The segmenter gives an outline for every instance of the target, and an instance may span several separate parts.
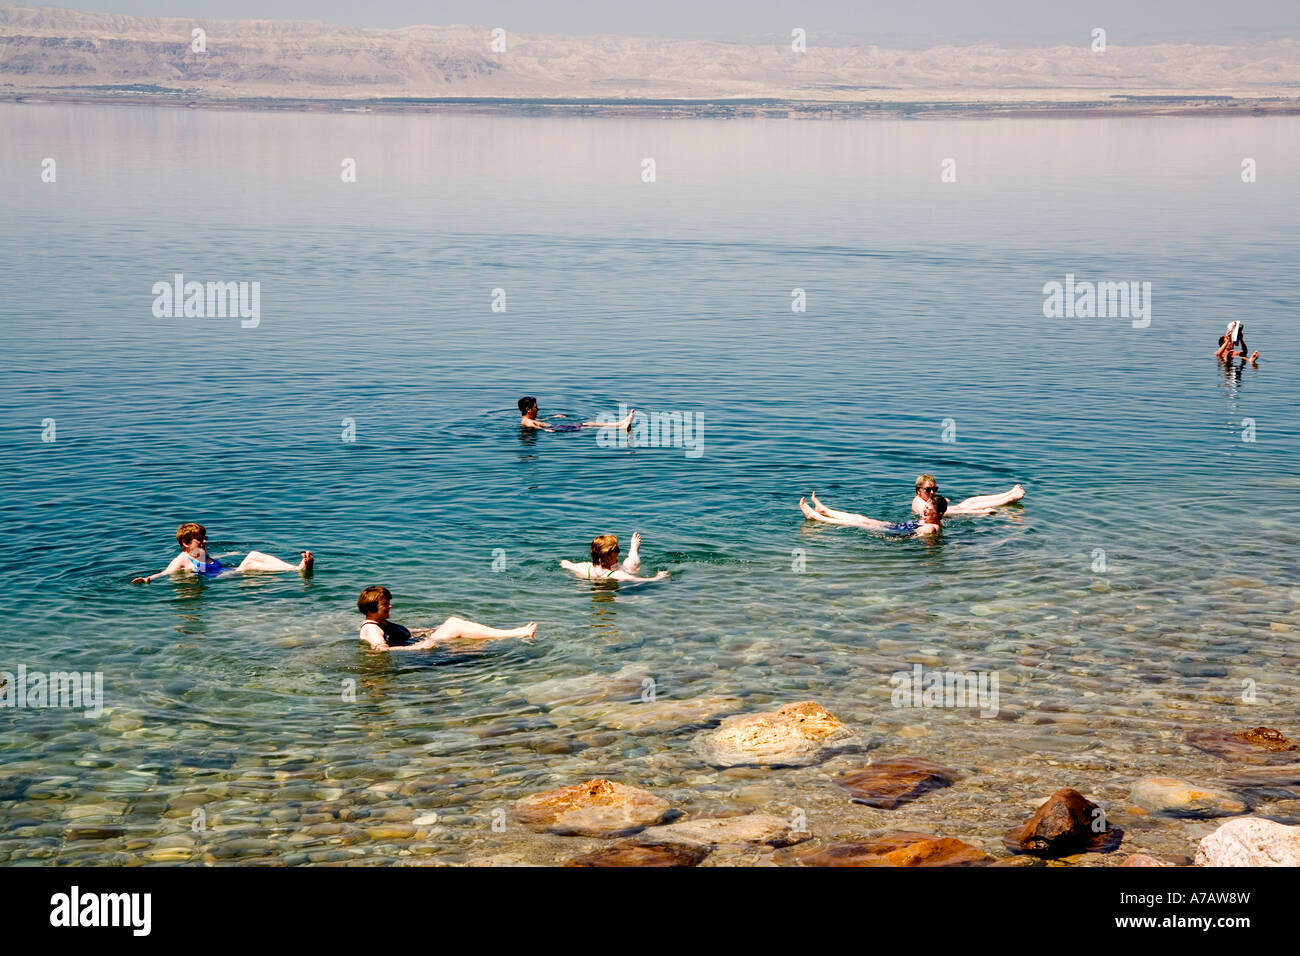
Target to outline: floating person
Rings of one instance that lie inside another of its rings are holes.
[[[635,409],[631,409],[626,417],[618,421],[590,422],[583,422],[579,424],[556,424],[537,419],[538,405],[536,399],[530,395],[519,400],[517,404],[521,414],[521,427],[557,432],[574,432],[589,428],[620,428],[629,432],[635,413]]]
[[[1258,350],[1250,354],[1244,338],[1244,324],[1238,321],[1230,321],[1227,326],[1226,334],[1220,337],[1215,357],[1222,361],[1230,361],[1234,358],[1247,358],[1252,365],[1256,365],[1260,354]]]
[[[538,629],[535,621],[514,629],[496,629],[454,616],[448,618],[436,628],[419,628],[409,629],[388,619],[391,609],[392,593],[384,586],[369,586],[361,592],[357,601],[358,610],[366,616],[359,630],[360,639],[377,651],[404,651],[425,650],[454,639],[492,640],[514,638],[531,641]]]
[[[563,559],[559,562],[562,568],[590,581],[611,580],[632,583],[645,583],[669,578],[669,571],[661,570],[652,578],[637,577],[636,573],[641,564],[639,551],[642,538],[639,532],[633,532],[629,556],[620,565],[618,561],[619,549],[618,537],[608,534],[594,538],[590,548],[591,562],[571,562]]]
[[[920,519],[897,524],[891,523],[854,513],[839,511],[825,507],[813,493],[812,498],[814,505],[810,505],[806,499],[801,498],[799,503],[801,511],[807,519],[831,524],[860,527],[883,534],[907,537],[924,537],[941,532],[943,518],[948,509],[947,499],[937,494],[927,501]]]
[[[133,578],[131,584],[147,584],[156,578],[179,573],[196,575],[200,577],[215,577],[223,573],[260,571],[267,572],[299,571],[306,572],[311,571],[314,565],[314,557],[309,550],[301,552],[301,559],[298,565],[291,564],[276,557],[256,551],[249,552],[237,567],[224,566],[218,558],[209,556],[206,548],[207,536],[205,527],[196,523],[185,523],[178,528],[176,538],[181,551],[164,570],[156,574]]]
[[[1020,500],[1026,495],[1022,485],[1016,484],[1007,493],[970,497],[947,509],[947,516],[962,515],[984,515],[992,513],[995,509]],[[927,504],[938,491],[937,482],[933,475],[923,474],[915,480],[916,495],[912,502],[912,512],[920,516]]]

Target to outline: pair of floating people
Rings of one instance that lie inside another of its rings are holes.
[[[937,533],[941,530],[944,517],[954,515],[983,515],[991,513],[998,508],[1021,500],[1026,493],[1020,484],[1001,494],[970,497],[951,507],[947,499],[938,493],[937,481],[933,475],[923,474],[917,478],[915,485],[916,494],[912,502],[912,510],[920,519],[896,524],[858,514],[832,509],[824,505],[815,494],[811,494],[811,503],[802,497],[799,502],[800,510],[808,520],[832,524],[860,527],[881,533],[907,537],[926,537]]]
[[[1215,355],[1220,361],[1230,361],[1236,358],[1247,359],[1252,365],[1256,365],[1260,354],[1258,350],[1250,354],[1244,338],[1244,324],[1238,321],[1230,321],[1227,326],[1226,333],[1220,337]]]
[[[362,591],[357,602],[358,610],[366,617],[360,628],[360,639],[376,650],[426,650],[451,640],[494,640],[506,638],[532,639],[538,629],[535,621],[514,629],[496,629],[456,616],[449,617],[437,627],[409,629],[388,619],[392,603],[392,593],[383,586],[371,586]],[[249,552],[238,566],[227,566],[207,552],[207,530],[198,523],[186,523],[177,528],[176,539],[181,551],[162,572],[131,579],[133,584],[147,584],[159,577],[179,574],[207,578],[238,572],[312,571],[314,558],[310,551],[303,551],[297,566],[258,551]],[[643,583],[668,578],[667,570],[648,578],[639,577],[641,534],[632,534],[632,544],[628,558],[619,565],[619,544],[616,535],[601,535],[591,543],[591,561],[579,563],[560,561],[561,567],[590,581],[611,580],[628,583]]]
[[[360,628],[359,638],[375,651],[410,650],[427,650],[452,640],[487,641],[514,637],[530,642],[538,629],[535,621],[515,629],[497,629],[455,616],[449,617],[439,627],[410,629],[388,619],[392,603],[392,593],[384,586],[371,586],[362,591],[357,602],[358,610],[366,617]],[[639,551],[642,538],[639,532],[633,532],[628,557],[620,564],[618,538],[613,535],[601,535],[591,542],[591,562],[560,561],[561,567],[577,576],[593,582],[610,580],[628,583],[646,583],[665,579],[670,575],[665,569],[648,578],[636,576],[641,564]]]

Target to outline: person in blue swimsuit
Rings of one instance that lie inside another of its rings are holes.
[[[555,424],[537,419],[538,407],[537,400],[531,396],[526,396],[517,402],[521,415],[521,427],[548,431],[555,433],[574,432],[589,428],[611,428],[616,427],[628,431],[635,415],[635,409],[631,409],[624,419],[617,421],[583,422],[579,424]]]
[[[205,578],[214,578],[225,572],[238,571],[242,572],[257,571],[277,572],[284,571],[310,571],[314,565],[314,557],[311,551],[302,551],[300,564],[294,565],[273,556],[256,551],[249,552],[237,567],[226,567],[216,558],[209,555],[206,549],[207,537],[205,527],[195,523],[185,523],[178,528],[176,538],[181,551],[164,570],[156,574],[133,578],[131,584],[148,584],[155,578],[177,574],[190,574]]]
[[[814,508],[805,498],[800,499],[800,510],[807,519],[833,524],[861,527],[884,534],[903,537],[923,537],[936,534],[941,530],[943,517],[948,507],[947,499],[935,493],[925,504],[925,508],[920,519],[897,524],[882,521],[857,514],[837,511],[825,507],[812,496],[818,507]]]

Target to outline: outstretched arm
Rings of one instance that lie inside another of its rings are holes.
[[[132,579],[131,583],[136,584],[146,584],[151,582],[154,578],[166,576],[174,573],[186,567],[186,555],[182,553],[177,555],[164,570],[155,574],[142,577],[137,577]]]
[[[562,559],[558,562],[562,568],[580,577],[588,577],[587,569],[589,563],[576,563]]]

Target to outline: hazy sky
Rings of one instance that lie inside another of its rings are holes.
[[[785,38],[795,25],[807,29],[810,43],[838,38],[877,44],[914,47],[947,42],[995,41],[1005,44],[1080,42],[1095,27],[1106,28],[1110,44],[1174,41],[1202,42],[1289,37],[1300,39],[1300,0],[945,0],[585,0],[244,0],[68,0],[54,4],[31,0],[25,4],[137,15],[218,18],[314,19],[357,26],[393,27],[417,24],[501,26],[517,32],[577,34],[602,33],[747,40]]]

